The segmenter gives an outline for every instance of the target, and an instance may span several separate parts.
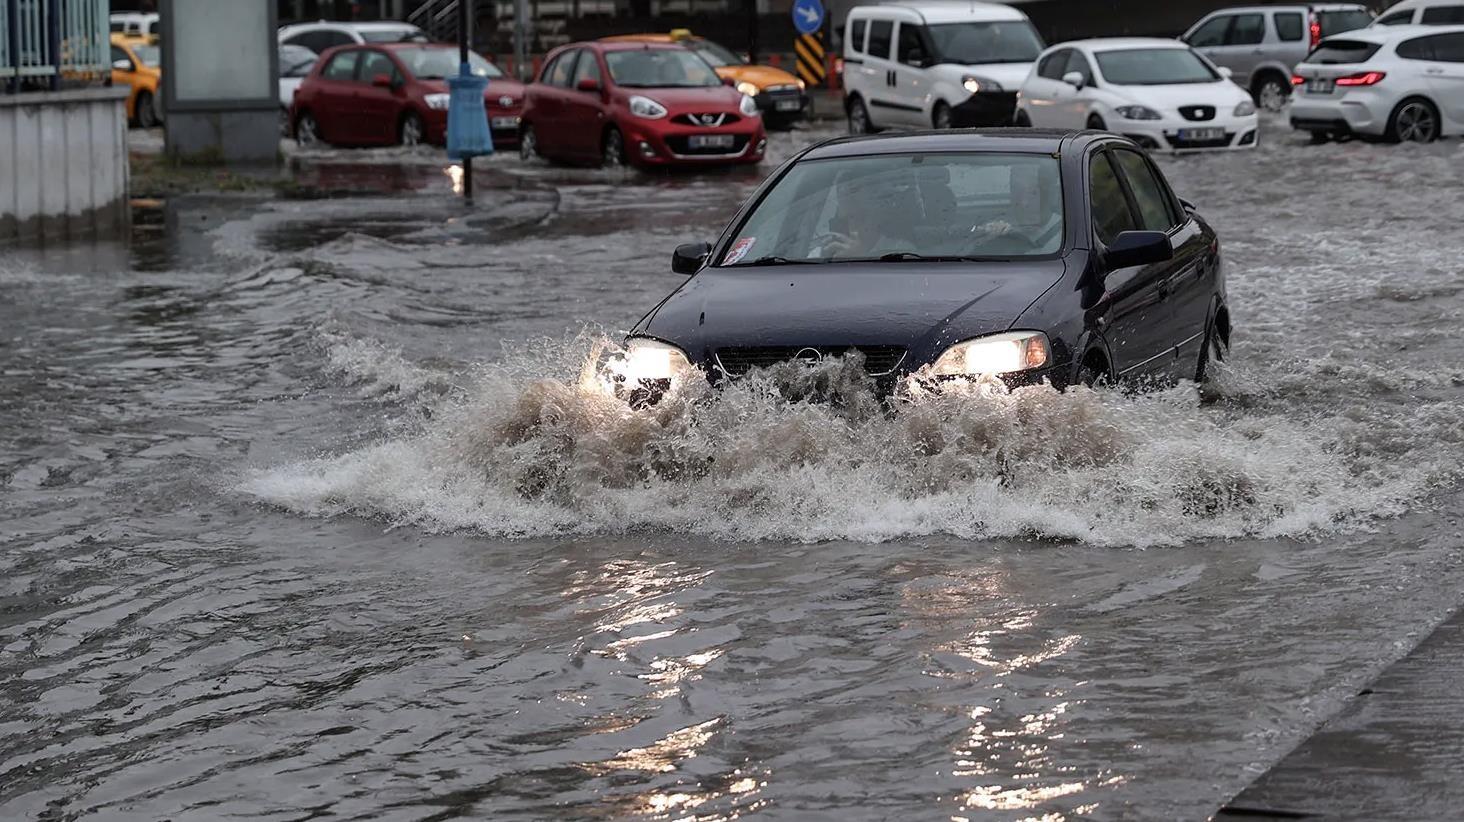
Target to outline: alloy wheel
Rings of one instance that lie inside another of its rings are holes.
[[[625,149],[623,136],[617,128],[611,128],[606,134],[603,142],[602,155],[602,161],[605,168],[620,168],[626,165]]]
[[[314,116],[308,113],[301,116],[296,125],[295,134],[297,143],[303,147],[313,147],[319,143],[318,130]]]
[[[949,107],[943,104],[939,104],[936,109],[934,114],[933,123],[935,129],[940,130],[950,129],[952,125],[951,111]]]
[[[853,135],[861,135],[870,133],[867,111],[861,101],[857,100],[850,106],[848,118],[849,132]]]
[[[1408,102],[1398,110],[1395,125],[1395,133],[1400,141],[1426,143],[1436,139],[1438,127],[1437,119],[1429,106],[1421,101]]]
[[[406,147],[415,147],[423,143],[423,127],[421,119],[415,114],[408,114],[402,123],[401,132],[401,144]]]
[[[532,126],[524,125],[520,139],[520,158],[524,161],[529,161],[533,159],[537,156],[537,139],[535,131]]]
[[[1264,110],[1271,112],[1280,111],[1285,105],[1289,96],[1287,89],[1283,87],[1280,81],[1274,78],[1265,79],[1258,89],[1256,96],[1257,105]]]

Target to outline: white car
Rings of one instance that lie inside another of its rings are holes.
[[[1393,26],[1414,24],[1439,25],[1464,24],[1464,0],[1403,0],[1390,8],[1371,25],[1378,26]]]
[[[388,21],[364,23],[336,22],[321,21],[316,23],[307,23],[284,26],[278,31],[278,42],[282,45],[296,45],[305,47],[318,54],[323,54],[327,49],[344,45],[416,41],[425,43],[429,38],[421,29],[409,23]]]
[[[1332,136],[1360,135],[1382,137],[1392,141],[1429,142],[1441,136],[1464,133],[1464,26],[1375,26],[1327,39],[1296,69],[1296,87],[1290,116],[1292,127],[1309,132],[1317,142]]]
[[[318,58],[316,53],[302,46],[294,45],[280,45],[279,50],[279,94],[281,125],[282,131],[287,134],[289,130],[289,110],[296,92],[310,72]]]
[[[1249,149],[1258,142],[1258,118],[1252,97],[1229,79],[1229,74],[1180,41],[1148,38],[1106,38],[1063,43],[1044,52],[1018,94],[1016,125],[1068,129],[1097,129],[1121,133],[1150,150]]]
[[[1011,122],[1015,92],[1044,45],[1025,14],[1009,6],[983,2],[908,1],[856,6],[847,16],[844,43],[845,105],[851,133],[875,132],[886,128],[938,128],[1007,125]]]
[[[160,15],[156,13],[130,12],[112,13],[109,18],[109,25],[111,33],[137,37],[150,37],[161,33]]]

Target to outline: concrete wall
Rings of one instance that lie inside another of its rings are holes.
[[[128,156],[126,142],[125,88],[92,88],[75,90],[0,96],[0,241],[114,235],[127,226]]]

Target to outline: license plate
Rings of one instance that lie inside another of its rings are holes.
[[[1328,78],[1313,78],[1307,82],[1307,89],[1308,93],[1321,94],[1330,94],[1334,91],[1335,85],[1335,80]]]
[[[690,149],[732,148],[734,144],[734,135],[693,135],[688,138],[688,144]]]
[[[519,123],[519,118],[515,117],[495,117],[491,119],[491,128],[499,130],[517,130]]]
[[[775,102],[775,109],[778,111],[795,111],[799,110],[801,105],[799,100],[780,100]]]
[[[1181,129],[1178,134],[1180,139],[1190,141],[1208,141],[1224,139],[1225,135],[1223,128],[1196,128],[1194,129]]]

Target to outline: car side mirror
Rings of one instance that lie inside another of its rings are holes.
[[[379,88],[391,89],[395,87],[389,74],[375,74],[372,79],[372,86]]]
[[[704,242],[679,245],[674,251],[672,259],[672,269],[674,273],[690,276],[698,271],[706,261],[711,251],[711,244]]]
[[[1172,259],[1174,254],[1171,241],[1166,233],[1155,231],[1127,231],[1119,234],[1112,244],[1106,248],[1106,260],[1108,271],[1158,263]]]
[[[577,90],[583,92],[598,92],[600,89],[599,81],[593,78],[585,77],[577,81],[576,86]]]
[[[1062,81],[1080,90],[1084,88],[1085,84],[1084,76],[1081,72],[1073,71],[1063,74]]]
[[[1224,79],[1229,80],[1233,78],[1233,70],[1227,66],[1219,66],[1218,69],[1220,74]]]
[[[113,70],[125,72],[129,72],[134,70],[134,67],[131,61],[126,59],[118,59],[112,63]]]

